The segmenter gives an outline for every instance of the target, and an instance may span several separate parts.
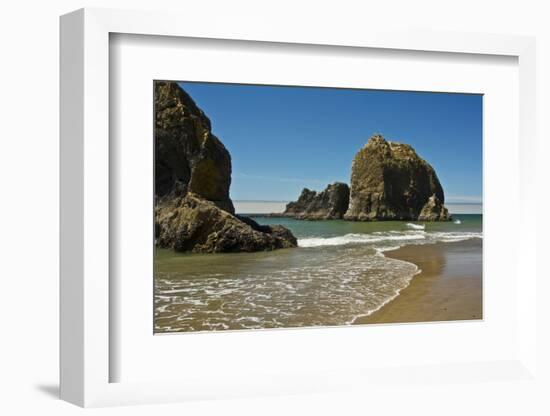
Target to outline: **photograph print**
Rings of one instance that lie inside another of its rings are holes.
[[[155,164],[154,219],[154,333],[296,328],[482,319],[482,141],[483,95],[475,94],[190,82],[158,80],[153,82],[153,101]]]

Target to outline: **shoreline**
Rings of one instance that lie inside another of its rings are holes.
[[[410,283],[393,298],[376,310],[365,316],[359,316],[351,324],[356,325],[379,323],[404,323],[483,319],[482,304],[482,239],[471,239],[458,242],[452,242],[406,246],[382,253],[386,257],[404,261],[415,264],[420,271],[412,277]]]
[[[415,277],[423,271],[414,263],[406,262],[414,265],[417,269],[415,273],[411,277],[407,285],[397,291],[395,295],[387,300],[375,309],[370,311],[366,314],[362,314],[358,315],[346,324],[351,325],[360,325],[365,324],[363,320],[372,315],[376,313],[392,302],[398,297],[399,297],[402,292],[409,287]],[[396,251],[400,248],[396,248],[388,251]],[[382,252],[381,255],[385,256]]]

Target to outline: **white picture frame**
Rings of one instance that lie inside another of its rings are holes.
[[[533,182],[529,180],[535,168],[535,42],[533,38],[502,35],[386,31],[372,27],[334,32],[313,29],[306,32],[290,26],[283,31],[276,25],[239,25],[238,32],[233,24],[222,19],[207,27],[199,22],[177,14],[97,9],[82,9],[61,17],[61,301],[60,320],[61,398],[82,407],[181,401],[202,398],[250,396],[263,394],[321,392],[347,387],[346,377],[362,383],[393,382],[383,374],[387,372],[396,380],[407,376],[394,369],[334,369],[322,379],[317,375],[283,372],[268,379],[225,385],[205,379],[190,378],[180,381],[132,382],[111,382],[109,367],[117,358],[109,348],[110,303],[109,214],[110,163],[109,148],[109,34],[127,34],[309,45],[330,45],[334,47],[375,48],[389,50],[427,51],[440,53],[498,55],[517,57],[519,66],[520,208],[525,214],[534,203]],[[518,317],[517,354],[499,362],[442,363],[438,366],[418,364],[414,377],[419,380],[432,380],[436,375],[451,380],[481,380],[471,375],[477,371],[502,375],[508,380],[536,379],[536,289],[537,275],[534,245],[536,226],[534,216],[520,214],[517,256],[519,269],[523,274],[517,295]]]

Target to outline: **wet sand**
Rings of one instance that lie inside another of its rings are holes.
[[[406,246],[394,251],[383,253],[388,257],[407,261],[416,264],[422,271],[413,278],[409,286],[402,290],[398,296],[380,309],[367,317],[359,317],[354,324],[419,322],[436,321],[482,319],[482,239],[472,239],[467,241],[418,246]]]

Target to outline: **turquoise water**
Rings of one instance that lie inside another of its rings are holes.
[[[290,229],[298,239],[302,239],[314,237],[325,238],[343,236],[351,234],[365,234],[395,232],[408,232],[422,229],[427,233],[448,233],[449,237],[453,235],[460,236],[464,233],[481,233],[482,229],[482,215],[476,214],[465,214],[453,215],[453,221],[426,223],[422,222],[392,221],[370,222],[356,222],[340,220],[318,221],[305,221],[282,217],[268,217],[256,216],[253,214],[249,216],[259,223],[265,225],[269,225],[280,224]]]
[[[155,332],[178,332],[337,325],[350,325],[359,317],[368,315],[396,297],[419,270],[415,264],[386,257],[383,252],[412,244],[417,245],[454,242],[482,238],[482,216],[471,214],[453,215],[454,221],[442,223],[389,222],[302,221],[287,218],[253,217],[260,224],[281,224],[291,229],[298,240],[298,248],[256,253],[208,254],[180,254],[165,250],[157,250],[155,262]]]

